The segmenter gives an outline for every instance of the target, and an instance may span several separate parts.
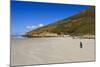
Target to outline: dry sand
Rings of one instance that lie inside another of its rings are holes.
[[[70,37],[53,37],[49,38],[29,38],[31,39],[27,38],[11,38],[11,66],[22,65],[31,65],[42,64],[57,63],[74,62],[89,61],[93,61],[95,60],[94,49],[95,45],[94,43],[94,39],[74,39]],[[80,48],[80,41],[82,42],[83,46],[83,48]]]

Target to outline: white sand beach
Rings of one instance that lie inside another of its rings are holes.
[[[89,61],[94,61],[95,59],[95,54],[94,56],[95,52],[95,40],[93,39],[74,39],[70,37],[51,37],[47,38],[46,37],[42,38],[11,38],[11,66],[21,65],[25,65],[42,64],[57,63],[74,62]],[[83,46],[83,48],[80,48],[80,41],[82,42]]]

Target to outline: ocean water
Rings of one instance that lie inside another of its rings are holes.
[[[11,38],[26,38],[21,35],[11,35]]]

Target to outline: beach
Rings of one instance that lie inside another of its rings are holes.
[[[11,38],[11,66],[22,65],[30,65],[45,64],[58,63],[62,63],[77,62],[90,61],[94,61],[95,59],[95,40],[93,39],[82,39],[76,38],[78,39],[74,39],[71,37],[44,37],[42,38]],[[82,48],[80,48],[80,42],[82,42]]]

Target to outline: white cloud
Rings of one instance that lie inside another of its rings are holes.
[[[28,32],[37,28],[37,26],[26,26],[26,32]]]
[[[38,27],[40,27],[44,26],[44,24],[39,24]]]
[[[40,24],[36,26],[32,25],[34,26],[27,26],[25,27],[29,30],[36,29],[36,28],[44,26],[44,24]]]
[[[26,26],[27,29],[34,29],[38,26]]]

